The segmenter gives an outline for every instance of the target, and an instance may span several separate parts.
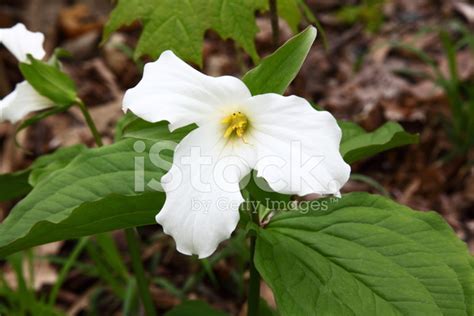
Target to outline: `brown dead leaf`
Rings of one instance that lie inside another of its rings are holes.
[[[419,83],[409,86],[409,92],[415,97],[417,101],[422,102],[429,103],[440,102],[444,97],[444,92],[442,88],[441,88],[431,80],[424,80]]]
[[[72,38],[82,35],[91,31],[100,31],[104,23],[103,19],[95,15],[89,7],[83,4],[79,3],[70,7],[64,8],[61,11],[59,17],[59,22],[61,29],[66,35],[67,37]]]

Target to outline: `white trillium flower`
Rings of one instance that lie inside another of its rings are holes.
[[[305,99],[295,96],[287,97],[272,93],[253,96],[242,81],[232,76],[212,77],[202,74],[181,60],[170,51],[165,51],[156,62],[146,64],[143,77],[137,86],[127,91],[124,98],[124,111],[130,110],[136,115],[149,122],[168,121],[170,131],[194,123],[199,126],[187,135],[176,148],[172,168],[161,178],[167,201],[155,219],[163,226],[165,233],[173,237],[180,252],[188,255],[197,254],[201,259],[210,256],[221,241],[229,238],[239,221],[239,206],[244,200],[238,183],[255,168],[259,177],[263,177],[274,191],[286,194],[306,195],[312,193],[338,195],[340,188],[349,180],[350,166],[345,163],[339,152],[341,132],[334,117],[328,112],[315,110]]]
[[[0,101],[0,122],[7,120],[14,123],[20,120],[31,112],[41,110],[52,107],[54,105],[50,100],[45,97],[40,95],[26,80],[16,85],[15,90]],[[0,44],[2,44],[16,57],[19,62],[28,62],[27,54],[31,54],[35,59],[41,59],[45,56],[45,52],[43,48],[44,36],[42,33],[28,31],[24,25],[20,23],[10,28],[0,29]]]

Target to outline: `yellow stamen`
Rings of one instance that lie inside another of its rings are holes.
[[[248,127],[248,120],[246,116],[240,112],[235,112],[230,115],[224,118],[221,122],[226,125],[227,125],[227,128],[224,133],[224,138],[228,138],[235,134],[237,137],[241,138],[245,142],[244,136],[246,131]]]

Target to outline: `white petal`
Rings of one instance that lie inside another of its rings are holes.
[[[341,138],[341,131],[334,117],[328,112],[314,110],[306,100],[295,96],[285,97],[275,94],[266,94],[253,97],[247,101],[245,110],[249,117],[251,126],[248,142],[255,145],[258,160],[255,168],[258,172],[258,176],[265,178],[272,189],[280,193],[304,195],[313,193],[326,194],[338,194],[340,189],[348,180],[350,173],[350,166],[345,163],[339,152],[339,146]]]
[[[178,58],[170,51],[165,51],[157,61],[145,65],[144,74],[142,79],[137,86],[127,91],[124,98],[123,105],[124,110],[128,109],[138,116],[147,121],[154,122],[165,120],[170,122],[170,130],[194,123],[200,126],[207,121],[215,120],[222,116],[221,111],[223,107],[234,105],[250,97],[250,92],[243,82],[236,78],[228,76],[218,77],[210,77],[199,72]]]
[[[31,54],[35,59],[41,59],[45,56],[45,52],[43,47],[44,37],[43,33],[37,32],[32,32],[26,29],[25,25],[19,23],[12,27],[8,28],[0,29],[0,43],[4,45],[21,63],[27,61],[27,54]]]
[[[172,168],[162,179],[163,187],[166,193],[166,202],[162,209],[156,217],[157,222],[163,226],[165,233],[173,237],[180,252],[187,255],[196,254],[201,258],[208,257],[214,252],[221,241],[228,239],[238,223],[239,217],[238,207],[243,201],[239,186],[240,180],[250,172],[250,166],[239,156],[232,156],[232,147],[227,145],[225,140],[220,132],[219,127],[210,124],[194,130],[183,139],[176,149]]]
[[[17,83],[15,90],[8,95],[2,100],[0,102],[0,121],[8,120],[14,123],[20,120],[31,112],[41,110],[52,107],[54,104],[50,100],[45,97],[40,95],[26,80],[18,84]]]

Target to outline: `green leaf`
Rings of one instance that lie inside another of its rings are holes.
[[[258,61],[258,56],[255,49],[254,38],[257,31],[254,14],[255,6],[252,0],[209,0],[178,1],[170,0],[153,0],[139,1],[119,0],[118,4],[112,13],[104,31],[104,40],[121,25],[130,23],[136,20],[142,20],[144,27],[135,52],[135,57],[148,55],[152,58],[157,58],[164,50],[172,50],[183,59],[202,65],[202,45],[205,32],[209,29],[215,29],[222,38],[232,38],[250,54],[254,61]]]
[[[155,60],[164,50],[171,50],[178,56],[202,66],[202,45],[204,34],[208,26],[209,16],[207,16],[208,8],[208,4],[206,0],[185,1],[165,0],[158,2],[148,19],[144,20],[144,28],[136,48],[135,57],[137,58],[146,54]]]
[[[277,5],[278,15],[285,20],[286,20],[292,31],[296,33],[298,30],[298,26],[302,18],[302,14],[301,10],[298,5],[299,0],[278,0]]]
[[[278,316],[279,314],[279,313],[269,306],[267,302],[263,299],[261,297],[259,304],[258,316]]]
[[[20,197],[27,194],[32,188],[28,182],[28,179],[30,171],[28,170],[24,170],[16,172],[4,174],[0,174],[0,202],[9,200]]]
[[[255,9],[256,11],[254,0],[211,0],[210,4],[210,15],[212,19],[212,28],[217,31],[222,38],[227,39],[232,38],[251,56],[254,62],[259,62],[259,57],[255,47],[254,38],[258,30],[255,20]]]
[[[380,196],[363,193],[352,193],[339,200],[323,200],[328,204],[313,208],[307,207],[275,216],[266,228],[258,230],[255,263],[262,276],[272,289],[282,315],[467,315],[473,315],[474,274],[470,263],[472,259],[465,245],[439,215],[433,212],[417,212]]]
[[[145,192],[145,193],[129,196],[121,194],[110,194],[95,201],[83,203],[69,211],[57,213],[60,219],[56,220],[53,216],[47,217],[40,217],[35,209],[33,218],[15,219],[22,225],[11,222],[5,222],[5,224],[14,225],[16,231],[22,230],[26,233],[21,234],[7,230],[1,224],[0,231],[5,232],[16,239],[8,239],[3,236],[0,240],[0,258],[31,247],[56,241],[77,238],[111,231],[119,229],[156,224],[154,217],[164,202],[164,194],[157,192]]]
[[[165,314],[165,316],[226,316],[227,314],[216,310],[211,307],[206,303],[202,301],[191,300],[183,303],[174,308],[170,311]]]
[[[116,5],[109,18],[104,28],[102,44],[109,38],[112,33],[124,25],[129,25],[137,20],[146,19],[153,11],[153,10],[160,0],[119,0]]]
[[[36,186],[40,180],[45,178],[54,171],[64,168],[68,164],[77,156],[87,150],[86,146],[82,144],[78,144],[73,146],[61,148],[57,150],[52,154],[46,155],[40,157],[30,166],[31,172],[28,180],[31,186]]]
[[[149,155],[144,149],[149,149],[155,143],[133,139],[127,139],[112,145],[86,151],[78,156],[64,168],[54,171],[47,176],[47,181],[41,181],[41,185],[36,186],[27,197],[17,204],[10,214],[0,226],[0,258],[19,250],[43,243],[99,233],[117,229],[154,223],[154,216],[164,201],[164,193],[155,191],[160,188],[159,181],[164,172],[165,161],[161,160],[162,165],[158,166],[150,160],[158,155],[169,162],[172,158],[170,153],[155,153]],[[162,139],[172,138],[174,134],[164,133]],[[151,180],[155,180],[153,188],[149,184]]]
[[[123,134],[124,128],[130,124],[132,122],[138,119],[139,119],[133,112],[129,111],[119,119],[116,124],[114,134],[114,139],[116,142],[123,138]]]
[[[35,89],[38,93],[46,97],[58,105],[63,106],[68,106],[74,103],[77,99],[76,87],[71,78],[56,67],[35,59],[29,56],[30,63],[20,63],[20,70],[25,78]]]
[[[250,90],[253,95],[268,93],[272,93],[283,94],[287,88],[297,75],[316,37],[317,32],[314,27],[308,27],[306,30],[295,36],[288,41],[271,55],[262,60],[261,64],[248,72],[243,78],[243,80]]]
[[[51,154],[45,155],[39,158],[28,168],[14,173],[4,174],[0,174],[0,201],[10,200],[25,195],[30,192],[33,186],[35,186],[39,179],[55,170],[64,166],[72,160],[75,155],[87,148],[83,145],[77,145],[75,146],[62,148]]]
[[[389,122],[372,132],[368,133],[355,123],[339,121],[339,124],[342,130],[343,134],[340,147],[340,151],[347,163],[352,163],[375,155],[381,152],[394,148],[410,144],[414,144],[418,142],[419,138],[418,134],[412,134],[408,133],[397,123],[393,122]]]
[[[139,118],[138,118],[128,123],[128,124],[123,127],[122,138],[128,138],[143,139],[148,140],[157,141],[161,140],[163,134],[169,133],[168,122],[162,121],[155,123],[151,123]],[[167,140],[174,141],[177,143],[189,133],[198,126],[194,124],[192,124],[187,126],[180,128],[174,131]]]

